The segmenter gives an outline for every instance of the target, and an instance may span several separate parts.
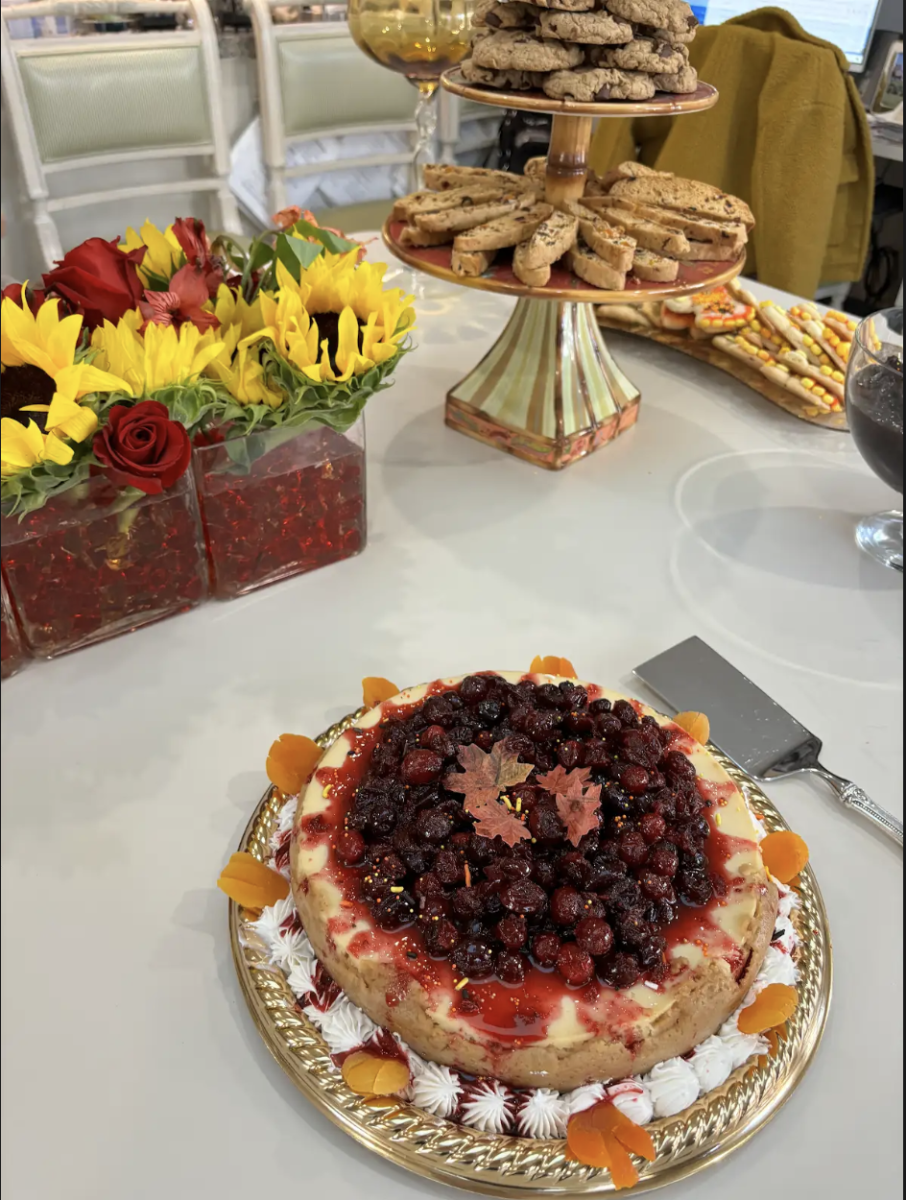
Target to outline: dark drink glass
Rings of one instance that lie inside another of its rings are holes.
[[[859,452],[880,479],[902,495],[904,458],[903,371],[903,309],[889,309],[866,318],[858,328],[849,361],[846,388],[846,404],[849,427]],[[857,542],[864,550],[886,566],[903,571],[903,513],[893,510],[865,518],[856,528]]]

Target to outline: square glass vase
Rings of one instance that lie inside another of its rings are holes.
[[[12,607],[6,585],[5,579],[0,578],[0,678],[5,679],[14,674],[21,668],[27,656],[20,635],[17,622]]]
[[[49,500],[44,507],[23,516],[1,517],[3,569],[27,648],[34,656],[50,658],[118,635],[196,606],[208,595],[207,572],[192,471],[187,471],[172,487],[157,495],[144,495],[124,506],[123,493],[100,475]]]
[[[362,416],[343,434],[318,424],[301,430],[273,429],[233,438],[214,429],[198,437],[193,451],[193,462],[213,595],[226,600],[298,574],[308,572],[358,554],[366,545],[365,422]]]

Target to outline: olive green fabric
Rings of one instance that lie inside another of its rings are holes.
[[[124,51],[21,57],[19,64],[42,162],[50,163],[71,158],[168,146],[192,146],[210,142],[211,134],[204,88],[203,65],[197,47],[175,47],[163,49],[129,49]]]
[[[591,163],[600,172],[624,160],[638,157],[648,165],[710,183],[749,201],[759,224],[751,240],[746,271],[767,284],[810,297],[821,283],[860,279],[868,250],[874,188],[874,162],[866,114],[845,58],[837,48],[806,33],[792,16],[780,9],[766,8],[700,31],[690,49],[701,78],[715,85],[721,93],[718,105],[707,113],[668,118],[600,121],[592,146]]]
[[[344,126],[413,121],[417,98],[417,90],[401,76],[382,67],[365,57],[350,37],[324,38],[317,37],[281,41],[278,46],[285,133],[289,136],[300,135],[316,130]]]

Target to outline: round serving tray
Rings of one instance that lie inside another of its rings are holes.
[[[349,1090],[318,1031],[303,1014],[282,973],[268,963],[266,951],[251,923],[256,917],[229,902],[229,935],[240,986],[254,1021],[271,1054],[309,1101],[352,1138],[399,1166],[428,1179],[480,1194],[519,1200],[548,1200],[552,1196],[601,1196],[615,1191],[608,1173],[566,1159],[566,1142],[489,1135],[430,1115],[403,1101],[372,1103]],[[636,1160],[640,1177],[633,1194],[650,1191],[693,1174],[722,1159],[742,1145],[781,1109],[803,1076],[822,1038],[831,997],[832,975],[831,946],[824,903],[811,867],[804,869],[798,887],[801,902],[792,916],[798,932],[799,1006],[773,1056],[760,1058],[738,1068],[723,1087],[707,1094],[680,1115],[648,1125],[658,1154],[653,1164]],[[265,862],[285,797],[273,787],[260,800],[238,847]],[[754,812],[762,815],[768,832],[788,827],[767,796],[712,745],[708,748],[743,791]],[[315,739],[324,749],[338,738],[365,710],[358,710]]]
[[[601,290],[586,283],[560,264],[552,266],[549,283],[543,287],[529,287],[515,277],[509,257],[497,261],[482,276],[466,277],[454,273],[451,265],[452,245],[426,248],[402,247],[398,240],[405,223],[391,217],[383,224],[382,235],[384,242],[394,255],[409,266],[456,285],[523,298],[601,304],[637,304],[650,300],[660,300],[690,295],[705,288],[727,283],[744,271],[746,253],[733,262],[699,262],[681,263],[677,282],[667,284],[628,278],[626,289],[619,291]]]
[[[492,106],[555,115],[590,116],[598,118],[636,116],[667,116],[705,111],[715,106],[719,99],[719,92],[712,85],[700,82],[696,92],[682,95],[660,93],[647,101],[616,101],[583,102],[567,100],[553,100],[540,91],[505,91],[468,83],[462,76],[461,68],[455,66],[441,76],[441,84],[448,91],[465,99]]]

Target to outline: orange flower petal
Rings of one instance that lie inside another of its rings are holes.
[[[630,1156],[617,1139],[615,1135],[604,1131],[602,1135],[608,1153],[611,1159],[610,1173],[612,1181],[616,1189],[631,1188],[638,1182],[639,1176]]]
[[[697,741],[704,745],[708,743],[710,736],[710,722],[708,717],[703,713],[692,711],[679,713],[674,719],[675,723]]]
[[[783,1024],[793,1015],[798,1004],[798,993],[796,988],[781,984],[771,984],[762,990],[753,1003],[741,1011],[737,1022],[740,1032],[747,1034],[760,1034]]]
[[[251,855],[245,852],[234,853],[218,879],[217,886],[232,900],[243,907],[252,908],[262,908],[267,907],[288,896],[290,888],[285,877],[261,863]]]
[[[596,1111],[602,1105],[596,1105],[571,1117],[567,1126],[567,1146],[578,1162],[600,1169],[610,1169],[611,1158],[603,1138],[603,1132],[600,1122],[600,1116]]]
[[[793,882],[809,861],[809,853],[808,846],[800,836],[791,831],[779,831],[767,835],[760,844],[764,864],[773,877],[785,885]]]
[[[577,678],[576,672],[570,660],[557,656],[535,656],[531,664],[529,674],[547,674],[569,678]]]
[[[317,764],[324,752],[312,739],[299,735],[284,733],[272,744],[266,762],[266,772],[272,783],[287,795],[297,795],[311,777]]]
[[[398,1059],[387,1058],[362,1050],[354,1053],[345,1059],[342,1066],[343,1077],[350,1089],[358,1094],[368,1096],[385,1096],[398,1093],[408,1086],[410,1079],[410,1073],[408,1067]]]
[[[652,1163],[656,1157],[654,1144],[647,1130],[634,1122],[613,1105],[611,1104],[613,1111],[611,1132],[625,1148]]]
[[[363,702],[366,708],[372,708],[398,694],[400,689],[393,683],[381,677],[367,677],[362,681],[363,691]]]

